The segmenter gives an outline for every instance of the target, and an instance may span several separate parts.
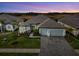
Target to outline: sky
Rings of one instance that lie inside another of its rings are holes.
[[[79,2],[0,2],[0,12],[17,12],[21,13],[30,12],[35,12],[42,13],[55,12],[79,12]]]

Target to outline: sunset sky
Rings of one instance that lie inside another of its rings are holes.
[[[43,13],[52,12],[79,12],[79,2],[0,2],[0,12],[39,12]]]

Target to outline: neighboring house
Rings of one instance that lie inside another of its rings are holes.
[[[12,31],[12,32],[18,29],[18,25],[14,25],[13,23],[4,23],[4,28],[3,26],[4,30],[8,31]]]
[[[45,22],[46,19],[48,19],[48,17],[44,15],[38,15],[29,20],[24,23],[31,25],[34,29],[38,29],[40,24],[44,22]]]
[[[16,31],[14,30],[18,29],[18,23],[23,21],[23,19],[18,17],[6,14],[1,14],[0,16],[0,20],[3,21],[3,25],[4,25],[3,29],[9,31]]]
[[[39,28],[39,32],[41,36],[41,41],[40,39],[41,43],[40,46],[41,44],[40,53],[39,55],[44,56],[71,56],[76,55],[76,54],[74,50],[69,44],[66,40],[65,38],[66,32],[65,27],[60,24],[59,24],[51,19],[45,19],[49,21],[45,21],[47,22],[41,24]]]
[[[6,31],[14,31],[14,28],[12,24],[6,24],[5,27]]]
[[[12,33],[15,29],[14,24],[13,25],[12,21],[8,20],[9,21],[4,21],[4,25],[3,23],[4,27],[3,27],[5,31],[12,31]]]
[[[19,25],[19,33],[23,33],[31,31],[31,29],[30,25],[29,25],[24,22],[20,22]]]
[[[68,29],[72,29],[71,33],[75,35],[75,36],[79,34],[79,17],[77,16],[65,15],[67,16],[62,17],[64,18],[58,20],[58,24],[59,23],[64,26]]]

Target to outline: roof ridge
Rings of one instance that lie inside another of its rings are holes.
[[[43,24],[49,20],[50,19],[48,19],[44,21],[40,24],[39,24],[38,28],[39,27]]]

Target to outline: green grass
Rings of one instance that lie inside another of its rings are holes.
[[[75,49],[79,49],[79,40],[74,40],[73,42],[72,40],[71,46]]]
[[[23,36],[19,36],[18,38],[17,34],[12,32],[11,34],[5,35],[0,35],[0,48],[40,48],[40,40],[39,39],[41,38],[37,37],[39,38],[30,38],[25,35]],[[2,40],[5,38],[6,38],[6,40]]]
[[[79,36],[77,36],[77,37],[72,34],[73,33],[67,32],[66,39],[69,43],[74,49],[79,49]]]
[[[18,37],[16,41],[19,43],[15,44],[15,46],[17,46],[19,48],[40,48],[40,41],[37,39],[31,39],[33,38],[29,39],[31,38],[20,37],[19,38]],[[10,43],[10,45],[11,45],[11,44]]]
[[[0,53],[0,56],[38,56],[40,54],[38,53]]]

